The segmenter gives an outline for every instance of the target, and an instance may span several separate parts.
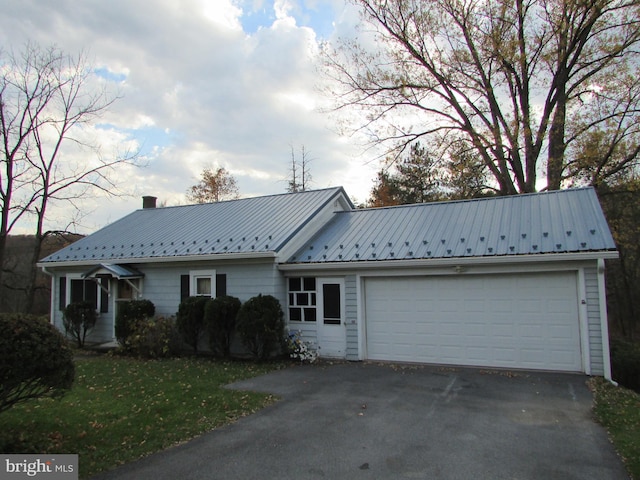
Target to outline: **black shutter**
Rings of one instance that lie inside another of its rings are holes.
[[[97,283],[91,280],[84,280],[84,285],[85,291],[84,296],[84,300],[90,302],[94,309],[97,310],[98,304],[97,306],[98,300],[98,291],[99,287]]]
[[[216,297],[223,296],[227,295],[227,275],[225,274],[217,274],[216,277]]]
[[[100,312],[103,313],[107,313],[109,304],[109,278],[101,278],[101,289],[100,287],[101,294],[100,301],[101,299]]]
[[[85,296],[84,292],[85,286],[85,281],[78,279],[71,279],[70,284],[70,303],[76,303],[85,300]]]
[[[66,285],[67,285],[65,276],[63,276],[59,278],[59,310],[63,311],[65,309],[66,305]]]
[[[190,285],[190,276],[188,275],[181,275],[180,280],[180,300],[181,302],[190,296],[189,294],[190,292],[189,283]]]

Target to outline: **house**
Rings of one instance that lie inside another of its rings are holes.
[[[89,298],[101,314],[91,340],[108,341],[114,338],[114,316],[120,302],[134,298],[150,299],[160,315],[174,315],[182,298],[192,295],[233,295],[244,301],[261,293],[275,296],[282,304],[288,327],[316,346],[321,356],[357,360],[372,360],[578,372],[610,377],[610,368],[604,280],[604,260],[618,255],[594,189],[585,188],[503,197],[356,210],[342,187],[189,206],[155,208],[154,197],[146,197],[143,208],[42,260],[38,265],[52,277],[52,322],[61,329],[63,307],[71,301]]]

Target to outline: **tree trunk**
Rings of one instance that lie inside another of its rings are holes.
[[[7,236],[5,233],[1,233],[3,234],[0,234],[0,289],[2,289],[4,284],[3,283],[4,263],[6,246]]]
[[[26,303],[26,309],[27,313],[34,313],[35,295],[37,287],[37,277],[38,269],[36,265],[40,258],[42,246],[44,238],[42,235],[36,235],[34,239],[34,243],[30,265],[29,275],[27,280],[27,284],[25,289]]]
[[[559,190],[561,186],[565,149],[566,149],[565,138],[566,102],[566,93],[563,91],[558,93],[558,100],[549,133],[549,147],[547,167],[547,186],[548,190]]]

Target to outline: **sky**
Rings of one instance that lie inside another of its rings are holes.
[[[60,0],[4,0],[0,22],[0,47],[19,51],[28,40],[44,47],[54,45],[70,55],[85,51],[98,78],[120,97],[92,127],[92,135],[105,157],[127,149],[139,152],[140,168],[122,167],[114,173],[116,181],[129,196],[108,198],[96,193],[81,203],[84,215],[72,229],[87,234],[141,207],[143,195],[156,196],[161,205],[185,204],[187,187],[196,184],[203,169],[223,167],[235,177],[241,198],[286,192],[292,149],[299,160],[303,146],[308,155],[311,178],[310,189],[342,186],[357,203],[367,200],[379,165],[372,153],[364,148],[362,139],[338,135],[336,126],[339,118],[321,111],[332,101],[319,91],[326,78],[319,71],[319,44],[355,36],[360,15],[346,0]],[[73,213],[61,207],[51,210],[48,228],[64,229]],[[30,233],[24,225],[13,233]]]

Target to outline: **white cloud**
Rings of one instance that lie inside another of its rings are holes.
[[[237,179],[241,195],[249,196],[284,192],[292,145],[297,150],[303,144],[312,157],[313,188],[343,184],[349,193],[364,201],[370,189],[375,172],[364,163],[372,157],[360,157],[352,139],[339,138],[333,129],[334,119],[318,112],[316,107],[326,101],[315,89],[321,80],[317,70],[319,38],[327,38],[327,25],[334,34],[350,32],[356,20],[351,7],[345,7],[342,0],[163,0],[151,2],[140,0],[58,0],[54,2],[23,0],[6,5],[0,18],[0,43],[18,49],[29,39],[46,46],[54,44],[70,54],[84,49],[94,61],[99,79],[121,97],[100,120],[100,126],[92,129],[106,153],[133,146],[139,149],[149,167],[141,169],[124,167],[115,174],[135,196],[151,194],[170,204],[183,203],[185,190],[196,181],[202,168],[213,165],[225,166]],[[98,195],[85,203],[93,213],[83,220],[87,232],[140,207],[140,198],[115,198],[108,201]],[[62,210],[55,220],[64,217]]]
[[[214,1],[206,0],[197,0],[197,3],[203,14],[206,18],[215,24],[226,28],[237,29],[241,29],[241,25],[239,21],[239,17],[242,13],[241,9],[229,2],[221,0]]]
[[[289,12],[293,10],[296,3],[290,0],[274,0],[274,5],[273,7],[275,12],[276,18],[280,20],[284,19],[289,18]]]

